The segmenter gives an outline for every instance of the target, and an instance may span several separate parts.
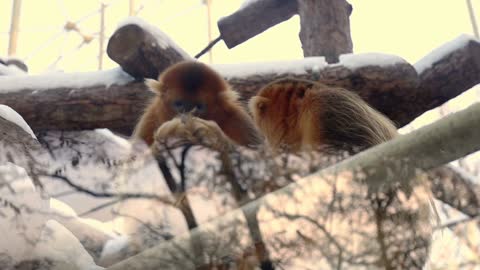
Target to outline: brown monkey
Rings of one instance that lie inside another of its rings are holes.
[[[397,132],[392,122],[365,102],[356,94],[343,88],[326,86],[320,83],[306,80],[288,78],[273,82],[263,88],[249,101],[249,107],[258,128],[264,135],[270,147],[276,150],[286,148],[290,151],[296,151],[321,147],[328,150],[352,152],[364,149],[386,141],[396,136]]]
[[[153,144],[155,131],[166,122],[183,113],[191,113],[195,118],[215,122],[208,124],[204,123],[199,125],[204,128],[216,124],[227,137],[237,144],[245,146],[253,146],[261,143],[260,136],[256,129],[252,119],[238,101],[237,95],[220,75],[203,63],[192,61],[184,61],[171,66],[160,75],[158,81],[149,79],[146,83],[156,94],[135,128],[134,137],[141,138],[149,145]],[[174,121],[159,131],[159,136],[175,135],[175,129],[185,123],[181,121]]]

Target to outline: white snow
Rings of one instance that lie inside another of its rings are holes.
[[[20,127],[26,132],[32,136],[32,138],[37,139],[35,135],[30,127],[23,118],[23,117],[18,114],[18,113],[8,106],[0,104],[0,117],[4,118],[4,119],[13,123]]]
[[[0,233],[1,237],[0,246],[0,252],[5,260],[5,255],[11,259],[10,263],[17,263],[28,257],[38,240],[45,223],[47,219],[48,205],[46,201],[42,199],[40,195],[36,190],[31,180],[24,169],[13,164],[9,163],[0,166]],[[18,209],[17,213],[14,209]]]
[[[130,237],[125,235],[124,235],[116,237],[110,240],[105,244],[100,257],[103,258],[109,257],[117,254],[127,247],[130,241]]]
[[[0,64],[0,77],[1,75],[16,76],[24,76],[28,74],[26,73],[14,65],[6,65]]]
[[[25,76],[20,78],[17,76],[0,76],[0,92],[5,92],[26,89],[33,89],[40,90],[60,88],[79,88],[100,85],[104,85],[108,87],[114,84],[123,85],[133,80],[133,78],[119,68],[109,70],[92,72],[66,73],[53,73],[41,75]]]
[[[418,74],[420,74],[427,69],[433,66],[437,62],[452,52],[467,45],[470,41],[480,42],[480,40],[474,38],[474,37],[464,34],[451,41],[435,49],[427,55],[414,64],[414,66]]]
[[[274,61],[262,63],[254,62],[250,63],[230,64],[221,64],[211,66],[219,73],[226,78],[244,77],[246,76],[270,74],[293,74],[298,75],[307,73],[309,71],[317,72],[328,65],[324,57],[311,57],[303,59],[297,60],[278,61]]]
[[[260,1],[258,0],[245,0],[241,3],[241,7],[240,5],[239,10],[243,9],[254,3]]]
[[[191,59],[191,56],[187,53],[172,40],[167,34],[162,31],[157,27],[149,23],[138,17],[129,17],[122,21],[118,24],[117,29],[122,27],[126,25],[133,24],[137,25],[146,30],[152,34],[156,37],[158,43],[163,49],[172,48],[179,52],[185,59]]]
[[[54,270],[69,269],[81,270],[88,269],[86,270],[103,269],[95,264],[92,258],[83,247],[75,236],[58,222],[50,219],[46,224],[46,226],[42,233],[41,238],[35,248],[33,256],[39,259],[45,258],[51,260],[55,263]]]
[[[341,65],[351,70],[355,70],[367,66],[373,66],[386,67],[401,63],[408,63],[404,59],[398,56],[386,54],[378,53],[363,53],[361,54],[346,54],[340,55],[339,63],[334,65]]]
[[[104,128],[105,129],[96,129],[94,130],[95,132],[100,134],[106,138],[107,139],[111,140],[111,142],[115,144],[116,148],[120,147],[120,148],[123,152],[127,151],[131,151],[132,146],[130,142],[127,140],[118,136],[113,133],[108,129]]]

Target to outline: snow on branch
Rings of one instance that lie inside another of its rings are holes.
[[[404,125],[423,113],[437,107],[467,90],[480,83],[480,41],[467,35],[463,35],[434,50],[414,65],[419,74],[420,80],[420,84],[415,90],[409,103],[399,104],[398,110],[408,111],[409,116],[399,120],[399,124]]]
[[[358,185],[357,178],[351,176],[358,175],[369,187],[369,193],[379,189],[387,190],[397,185],[404,186],[411,186],[419,176],[418,171],[431,169],[462,157],[480,149],[480,104],[475,104],[465,110],[448,116],[430,125],[363,152],[331,167],[320,171],[267,195],[221,217],[199,227],[188,234],[154,247],[109,268],[110,270],[137,269],[176,269],[180,266],[184,269],[203,269],[205,257],[223,259],[233,254],[224,248],[217,248],[215,254],[206,253],[199,257],[199,247],[208,247],[215,239],[228,241],[228,245],[238,248],[246,247],[245,239],[248,235],[245,230],[246,222],[242,215],[246,213],[247,221],[257,211],[252,209],[274,207],[281,208],[281,199],[295,197],[295,205],[284,210],[283,217],[291,221],[298,218],[316,224],[317,230],[323,234],[336,229],[315,222],[307,215],[303,216],[292,213],[293,209],[305,207],[311,203],[306,196],[315,195],[325,201],[325,190],[319,187],[319,183],[335,183],[334,193],[341,192],[345,187]],[[325,241],[329,243],[330,250],[338,249],[344,266],[356,263],[348,260],[349,256],[354,256],[355,252],[361,252],[361,247],[366,246],[382,254],[382,260],[370,258],[373,263],[366,262],[372,269],[383,267],[390,254],[380,252],[375,243],[379,239],[371,236],[362,244],[359,239],[352,236],[345,242],[337,235],[328,235]],[[416,222],[414,234],[407,233],[396,227],[391,233],[401,235],[383,236],[389,239],[401,239],[403,245],[424,237],[428,238],[429,232],[420,230]],[[323,239],[308,239],[301,227],[296,227],[297,241],[303,241],[315,245],[321,245]],[[405,202],[416,198],[409,190],[401,196]],[[368,224],[363,223],[359,226],[345,225],[344,229],[355,227],[360,230],[365,227],[369,235]],[[414,244],[408,254],[401,253],[408,257],[421,247]],[[400,218],[393,222],[399,222],[410,218]],[[428,199],[424,196],[417,203]],[[416,218],[420,218],[421,214],[417,211]],[[387,243],[389,249],[395,246]],[[404,247],[399,247],[398,253],[402,251]],[[428,256],[425,252],[418,256]],[[382,262],[382,267],[375,263]],[[318,212],[323,209],[313,209]],[[393,267],[399,265],[389,264]],[[366,210],[361,207],[361,212]],[[382,201],[380,197],[375,199]],[[415,266],[421,267],[420,263]]]

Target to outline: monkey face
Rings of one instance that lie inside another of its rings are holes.
[[[278,146],[285,145],[294,145],[300,143],[302,139],[302,131],[300,126],[305,113],[305,109],[309,107],[307,103],[309,103],[310,89],[303,83],[283,81],[279,81],[268,85],[259,91],[260,92],[249,101],[249,108],[257,126],[267,138],[270,144]]]
[[[186,61],[174,65],[166,70],[161,76],[158,82],[154,83],[149,83],[150,88],[154,90],[158,93],[165,107],[174,114],[185,113],[190,113],[203,118],[209,118],[209,115],[213,113],[212,109],[220,98],[220,94],[227,89],[226,84],[218,74],[206,65],[199,62]]]

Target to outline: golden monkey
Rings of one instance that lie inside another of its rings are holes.
[[[154,91],[156,95],[146,109],[134,131],[134,137],[141,138],[149,145],[153,144],[155,131],[165,123],[184,113],[191,113],[198,120],[204,119],[198,123],[204,128],[216,124],[227,137],[237,144],[245,146],[254,146],[261,143],[261,138],[255,127],[253,121],[246,111],[238,101],[237,93],[233,91],[225,80],[213,70],[203,63],[192,61],[184,61],[171,66],[160,75],[158,81],[149,79],[146,83],[150,89]],[[159,137],[171,135],[176,126],[185,124],[178,120],[170,124],[161,131],[159,129]],[[208,124],[203,120],[212,121],[215,123]]]
[[[393,123],[380,113],[372,108],[356,94],[343,88],[327,86],[316,82],[305,80],[288,78],[273,82],[261,89],[249,102],[249,108],[256,124],[265,137],[270,147],[275,150],[286,148],[290,151],[296,151],[315,148],[320,148],[330,150],[351,152],[361,150],[386,141],[396,136],[397,132]]]

